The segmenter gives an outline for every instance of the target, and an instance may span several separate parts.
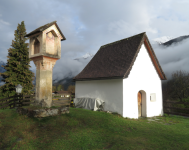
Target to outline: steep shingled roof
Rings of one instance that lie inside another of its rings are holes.
[[[127,78],[137,56],[143,42],[149,54],[158,74],[161,80],[166,80],[166,77],[158,61],[152,48],[145,32],[143,32],[143,33],[117,41],[101,46],[97,53],[95,55],[82,71],[76,76],[73,79],[73,81],[92,80],[114,79],[119,78],[123,78],[121,79]]]
[[[59,28],[56,22],[58,21],[53,21],[53,22],[46,24],[36,29],[29,33],[30,34],[25,35],[25,37],[28,37],[32,35],[43,31],[54,24],[55,24],[55,25],[63,38],[63,39],[60,40],[62,41],[67,39],[65,37]]]

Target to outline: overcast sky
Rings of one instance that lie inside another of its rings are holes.
[[[81,63],[73,59],[81,57],[87,53],[96,54],[101,45],[113,42],[142,32],[146,32],[147,36],[151,40],[164,36],[170,36],[177,37],[185,35],[189,35],[189,0],[110,0],[40,0],[36,1],[32,0],[0,0],[0,7],[0,60],[7,63],[8,48],[11,48],[12,40],[14,40],[14,32],[19,24],[23,21],[25,22],[26,32],[28,33],[41,26],[56,20],[60,29],[66,38],[66,40],[61,42],[61,58],[56,63],[53,69],[53,77],[64,78],[69,72],[73,72],[75,77],[89,62]],[[167,48],[169,49],[154,48],[155,53],[163,70],[168,78],[170,78],[172,73],[178,70],[189,72],[189,40],[186,40],[178,45]],[[36,73],[36,68],[32,60],[30,63],[32,72]]]

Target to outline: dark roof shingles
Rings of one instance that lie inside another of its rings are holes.
[[[58,21],[53,21],[53,22],[46,24],[40,27],[25,35],[25,37],[28,37],[32,35],[43,31],[54,24],[56,24],[56,26],[58,29],[60,33],[63,38],[61,41],[64,40],[66,40],[65,36],[63,34],[56,23]]]
[[[74,78],[72,79],[83,79],[96,78],[115,77],[123,77],[126,72],[129,68],[143,37],[144,33],[146,32],[139,34],[131,37],[102,46],[96,54],[83,70]]]

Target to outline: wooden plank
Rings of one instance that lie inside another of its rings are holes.
[[[23,98],[22,102],[29,101],[33,102],[34,100],[35,102],[35,99],[31,100],[24,100]]]
[[[37,100],[34,98],[25,98],[22,100]]]
[[[189,110],[189,108],[184,108],[172,107],[165,107],[164,105],[164,108],[172,109],[185,110]]]
[[[13,104],[13,106],[17,104],[18,103],[10,103],[12,104],[5,105],[1,105],[0,109],[2,109],[7,107],[11,107]],[[19,102],[19,104],[20,104],[20,103]]]
[[[9,100],[11,98],[2,98],[4,99],[0,99],[0,101]]]
[[[183,102],[171,101],[164,101],[164,103],[168,103],[181,104],[189,104],[189,102]]]
[[[9,103],[15,101],[23,100],[21,99],[12,99],[14,100],[9,100]]]
[[[71,102],[70,100],[59,100],[57,101],[52,101],[55,103],[61,103],[59,102],[63,103],[61,102],[66,103],[64,102],[68,103],[72,103]]]
[[[60,93],[56,94],[51,94],[56,96],[57,95],[71,95],[71,93]]]
[[[69,99],[71,97],[52,97],[52,99]]]
[[[2,106],[0,109],[6,107],[17,105],[23,105],[21,104],[23,103],[21,99],[20,102],[16,100],[17,101],[14,100],[9,101],[4,103],[1,103],[1,107]],[[4,104],[8,104],[9,105],[4,105]],[[31,103],[31,102],[30,101],[30,103]]]
[[[35,101],[35,98],[32,97],[35,97],[35,93],[34,95],[17,95],[11,96],[7,98],[0,99],[0,103],[2,101],[6,101],[1,103],[0,104],[1,105],[0,109],[3,108],[9,107],[12,106],[19,104],[33,104],[33,101]],[[55,102],[57,98],[58,99],[57,101],[58,103],[56,104],[65,105],[70,105],[71,101],[73,101],[72,99],[76,98],[74,97],[76,96],[72,94],[74,93],[70,93],[64,92],[66,93],[54,94],[52,95],[53,97],[53,102],[55,99]],[[61,96],[62,95],[69,95],[69,97],[62,97]],[[59,96],[61,97],[54,98],[56,97],[53,96]],[[29,102],[24,102],[28,100],[29,100],[31,101]],[[18,97],[21,97],[21,99],[19,98],[18,100]],[[17,99],[12,99],[12,98],[16,98]],[[4,105],[7,104],[9,105]]]
[[[18,103],[13,103],[9,104],[9,106],[16,107],[20,106],[21,107],[22,106],[22,102],[16,102]]]
[[[189,116],[189,114],[180,113],[174,112],[163,112],[167,114],[178,115],[185,116]]]
[[[35,97],[35,95],[23,95],[23,97]]]
[[[15,96],[11,96],[8,98],[12,98],[23,97],[21,95],[17,96],[19,95],[13,95]]]
[[[10,100],[5,102],[0,103],[3,104],[14,103],[16,101],[22,101],[29,100],[34,101],[36,99],[12,99],[14,100]]]
[[[10,100],[9,99],[15,98],[15,96],[13,97],[13,96],[6,98],[1,99],[0,101]],[[17,97],[16,98],[17,98]]]
[[[34,102],[22,102],[22,104],[34,104]]]
[[[68,93],[63,93],[59,94],[52,94],[53,98],[55,96],[68,95],[70,96],[72,94]]]
[[[51,99],[54,100],[70,100],[67,98],[53,98],[55,99]]]
[[[11,103],[9,103],[10,105],[19,103],[23,103],[21,101],[19,102],[15,101]]]
[[[68,97],[60,97],[62,98],[58,98],[56,99],[63,100],[70,100],[70,98]]]
[[[0,99],[0,101],[3,101],[8,100],[12,98],[23,97],[23,99],[26,99],[26,97],[29,98],[34,98],[35,97],[35,93],[34,95],[16,95],[5,98]],[[54,96],[69,95],[70,98],[71,93],[61,93],[59,94],[54,94],[52,95],[54,99]],[[68,97],[67,96],[67,98],[68,98]]]
[[[52,103],[53,104],[57,104],[66,103],[70,103],[68,102],[60,102],[57,101]]]
[[[69,100],[65,100],[67,101],[53,101],[53,103],[71,103],[71,101]]]
[[[71,92],[65,91],[64,92],[62,91],[60,92],[52,95],[63,94],[71,94]]]
[[[16,95],[12,96],[5,98],[0,99],[0,101],[8,100],[8,99],[20,97],[35,97],[35,95]]]
[[[9,101],[5,102],[0,104],[9,104]]]
[[[52,104],[58,105],[59,104],[66,105],[70,105],[70,102],[57,102]]]
[[[70,108],[70,103],[67,103],[63,104],[53,104],[53,106],[69,106]]]
[[[15,103],[16,105],[18,102],[17,101],[19,100],[12,100],[10,101],[6,101],[8,102],[1,103],[1,105],[6,104],[11,104],[11,105]],[[71,102],[70,100],[57,100],[59,101],[55,101],[59,103],[64,103],[68,102],[72,103]],[[22,103],[25,103],[27,100],[20,99],[21,104]],[[34,102],[35,100],[36,99],[32,99],[31,101],[30,99],[30,102]],[[28,101],[27,103],[29,103]],[[28,100],[29,100],[29,99],[28,98]],[[16,101],[17,102],[15,102],[15,101]]]
[[[6,106],[1,106],[0,109],[6,108],[11,106],[7,105],[4,105]]]

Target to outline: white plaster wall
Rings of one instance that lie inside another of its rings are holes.
[[[150,56],[147,51],[143,43],[140,50],[132,68],[128,77],[129,78],[123,79],[123,117],[133,118],[138,119],[138,104],[137,93],[141,90],[145,91],[146,93],[146,106],[144,102],[143,104],[142,109],[143,112],[146,107],[146,111],[141,113],[143,116],[148,117],[163,115],[162,98],[161,81],[152,63]],[[156,102],[151,102],[150,99],[150,94],[152,93],[156,93]]]
[[[109,111],[116,112],[122,115],[123,113],[123,79],[114,79],[110,80],[101,80],[83,81],[76,81],[75,88],[75,98],[87,97],[94,98],[99,98],[105,102],[105,111]]]

